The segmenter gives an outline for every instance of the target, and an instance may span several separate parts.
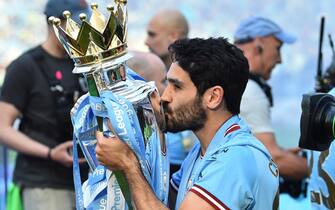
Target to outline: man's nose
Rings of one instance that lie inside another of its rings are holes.
[[[145,43],[145,45],[149,46],[149,36],[147,34],[147,36],[144,43]]]
[[[161,96],[161,102],[165,102],[170,103],[172,100],[171,93],[169,87],[169,85],[168,85],[163,92]]]
[[[277,59],[277,63],[280,64],[282,63],[282,60],[280,52]]]

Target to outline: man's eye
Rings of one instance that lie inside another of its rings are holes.
[[[147,32],[148,36],[152,37],[156,36],[156,33],[152,32],[148,32],[148,34]]]
[[[168,83],[167,79],[165,78],[161,80],[161,82],[163,85],[167,85]]]

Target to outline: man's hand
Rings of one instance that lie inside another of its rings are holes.
[[[70,149],[72,149],[73,143],[72,141],[67,141],[63,143],[62,143],[51,149],[50,156],[52,161],[58,162],[67,167],[71,167],[73,163],[73,159],[69,152]],[[84,163],[86,159],[82,158],[80,160],[79,158],[79,163]]]
[[[122,142],[119,138],[115,136],[113,137],[105,137],[102,132],[97,131],[96,134],[97,142],[96,151],[96,155],[97,159],[100,163],[102,165],[106,166],[108,169],[113,170],[120,170],[125,171],[128,169],[130,169],[132,164],[139,164],[135,155],[126,143]]]
[[[286,149],[287,151],[293,154],[298,155],[299,155],[300,152],[304,150],[303,149],[298,147],[292,147],[294,148],[290,148]]]
[[[120,170],[124,172],[126,178],[129,185],[132,196],[133,202],[137,209],[150,209],[165,210],[167,209],[161,201],[157,199],[157,198],[153,192],[150,185],[144,177],[140,168],[140,165],[135,154],[134,153],[127,144],[120,140],[117,136],[109,137],[104,136],[102,132],[97,131],[96,133],[97,145],[95,150],[97,159],[101,165],[105,166],[111,170]],[[115,132],[111,125],[110,121],[106,121],[110,131]]]

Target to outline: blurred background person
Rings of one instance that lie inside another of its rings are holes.
[[[168,50],[168,46],[178,39],[182,39],[188,37],[189,28],[188,23],[186,19],[183,14],[179,11],[174,9],[166,9],[160,11],[153,16],[150,21],[147,27],[147,37],[145,43],[148,47],[151,52],[159,56],[165,64],[166,68],[169,69],[172,62]]]
[[[275,23],[267,18],[253,16],[242,20],[235,33],[235,43],[244,53],[248,60],[250,68],[249,80],[241,102],[241,116],[247,123],[253,133],[267,148],[270,152],[274,160],[278,165],[281,176],[290,179],[299,180],[307,176],[307,167],[306,158],[297,154],[300,148],[287,149],[283,149],[277,144],[271,120],[271,110],[273,103],[271,88],[266,81],[270,79],[272,72],[276,65],[281,63],[281,48],[284,43],[291,44],[295,42],[296,38],[285,32]]]
[[[84,91],[84,87],[80,85],[80,80],[76,75],[72,74],[73,64],[54,34],[52,25],[48,25],[48,36],[44,43],[25,52],[8,66],[0,98],[0,108],[2,112],[0,116],[0,141],[4,144],[18,152],[13,178],[13,182],[22,189],[23,206],[25,210],[38,210],[75,209],[75,194],[73,190],[72,156],[69,152],[72,147],[72,127],[69,113],[75,101]],[[78,0],[49,0],[46,5],[44,11],[46,18],[53,16],[63,19],[63,10],[70,10],[78,21],[78,15],[83,12],[88,13],[86,1]],[[14,122],[19,117],[21,121],[18,131],[12,127]]]
[[[5,74],[5,66],[0,64],[0,92],[1,90],[1,89],[3,82]]]
[[[131,51],[131,53],[134,57],[127,61],[127,65],[147,81],[154,81],[160,95],[162,95],[163,92],[166,86],[166,69],[164,64],[160,58],[156,55],[152,53],[143,52],[137,51]]]

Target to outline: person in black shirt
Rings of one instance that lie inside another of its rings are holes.
[[[67,55],[53,31],[52,25],[48,25],[48,37],[44,43],[24,53],[8,66],[0,97],[0,142],[4,144],[18,152],[13,179],[14,183],[22,188],[24,210],[32,210],[75,209],[75,195],[73,190],[72,157],[70,153],[72,146],[72,127],[70,117],[70,111],[76,100],[83,92],[79,78],[72,73],[73,63]],[[77,0],[48,0],[44,12],[47,17],[54,16],[61,18],[64,10],[71,10],[74,18],[78,17],[79,13],[88,11],[86,2]],[[20,118],[19,130],[15,130],[12,126],[16,118]]]

